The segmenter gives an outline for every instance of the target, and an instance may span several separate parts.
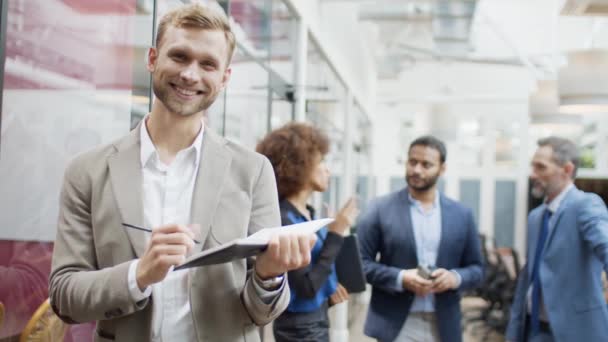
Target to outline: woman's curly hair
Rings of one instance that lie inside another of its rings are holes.
[[[315,166],[317,155],[322,157],[328,153],[329,147],[329,140],[326,134],[319,129],[305,123],[289,123],[269,133],[257,144],[256,151],[266,156],[270,161],[274,169],[278,189],[279,199],[283,199],[297,193],[302,190],[309,180]]]

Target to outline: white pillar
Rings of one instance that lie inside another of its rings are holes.
[[[529,115],[527,113],[520,118],[520,144],[517,168],[516,199],[515,216],[514,247],[520,256],[520,263],[525,259],[527,227],[528,201],[528,189],[530,164],[529,155],[530,137],[529,133],[530,121]]]
[[[489,238],[494,238],[494,215],[495,209],[496,155],[496,133],[493,120],[490,116],[483,116],[482,123],[485,143],[482,150],[482,171],[480,185],[479,231],[485,234]]]
[[[353,97],[350,89],[345,96],[346,102],[344,108],[344,147],[343,151],[344,157],[344,165],[340,196],[339,197],[338,205],[342,205],[347,199],[355,194],[355,175],[353,171],[355,168],[353,164],[354,159],[353,142],[353,131],[355,128],[355,120],[353,110]],[[344,302],[333,307],[330,311],[330,342],[349,342],[348,319],[348,303]]]

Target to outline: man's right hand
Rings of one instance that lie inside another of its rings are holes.
[[[184,262],[187,254],[191,250],[194,245],[194,234],[191,229],[184,225],[170,224],[153,229],[152,235],[144,254],[137,265],[136,276],[137,285],[141,291],[153,284],[162,281],[166,276],[172,266],[178,265]]]
[[[419,276],[416,269],[408,269],[403,272],[402,282],[403,288],[413,292],[418,296],[424,296],[430,293],[432,289],[432,281],[423,278]]]

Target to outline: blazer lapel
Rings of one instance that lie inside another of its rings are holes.
[[[531,278],[532,272],[532,265],[534,265],[534,258],[539,234],[542,228],[543,212],[548,208],[545,204],[541,210],[537,211],[536,216],[530,219],[534,224],[533,230],[530,231],[528,250],[528,266],[528,273]],[[548,234],[543,249],[543,255],[545,255],[553,237],[558,229],[558,225],[562,215],[569,205],[572,197],[574,196],[576,189],[571,189],[565,196],[556,213],[554,213],[550,222]]]
[[[231,161],[231,156],[225,145],[226,141],[217,135],[209,129],[205,129],[203,139],[199,167],[194,189],[191,213],[193,223],[200,225],[200,241],[206,241],[217,205],[219,201],[219,196],[222,190],[225,178],[228,172]]]
[[[140,147],[139,134],[142,124],[140,123],[129,135],[115,144],[117,151],[114,155],[110,156],[108,161],[111,184],[122,219],[122,223],[126,223],[138,226],[143,227],[143,202],[142,192],[143,184],[140,157]],[[125,229],[132,246],[137,256],[141,257],[145,250],[147,239],[142,231],[131,229]],[[124,229],[122,226],[115,229]]]
[[[403,241],[403,244],[398,244],[405,247],[401,249],[405,254],[404,257],[400,262],[407,263],[407,260],[414,260],[416,266],[418,265],[417,250],[417,246],[413,229],[413,224],[411,216],[411,203],[409,197],[407,188],[398,193],[400,211],[397,216],[403,220],[398,224],[399,234],[398,232],[399,241]]]
[[[558,225],[563,213],[567,209],[570,204],[572,197],[574,197],[577,190],[576,188],[571,188],[568,192],[560,204],[557,211],[553,216],[554,216],[552,224],[550,224],[548,234],[544,248],[545,252],[548,247],[550,243],[558,228]]]
[[[528,261],[527,263],[528,267],[527,268],[529,280],[532,275],[532,267],[534,263],[534,259],[535,253],[538,237],[542,224],[543,213],[546,208],[544,204],[542,209],[535,212],[534,216],[529,218],[530,225],[528,234],[529,234],[528,239],[529,243],[527,247],[527,257]]]
[[[451,235],[453,234],[452,229],[447,229],[447,222],[455,222],[452,220],[450,220],[451,216],[451,209],[447,203],[444,199],[444,197],[440,194],[441,227],[441,233],[439,247],[435,264],[437,267],[441,267],[447,265],[446,259],[448,251],[447,248],[449,247],[448,242],[453,240]],[[459,225],[452,225],[452,228],[455,229],[459,227]]]

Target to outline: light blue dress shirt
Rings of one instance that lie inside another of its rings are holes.
[[[440,195],[436,191],[435,199],[431,208],[426,211],[421,202],[415,199],[409,193],[410,208],[410,212],[415,240],[417,258],[420,265],[424,265],[430,268],[435,268],[441,237],[441,218]],[[425,296],[416,296],[412,304],[410,312],[434,312],[435,297],[433,293]],[[404,271],[401,271],[396,283],[396,289],[403,292],[402,280]],[[458,285],[461,281],[461,277],[457,272],[453,271],[458,279]]]
[[[435,267],[441,236],[441,209],[439,201],[439,193],[436,193],[434,202],[432,207],[426,211],[421,202],[409,195],[410,204],[410,212],[416,245],[416,252],[419,264],[431,268]],[[434,294],[429,294],[425,296],[416,296],[412,305],[410,312],[434,312]]]

